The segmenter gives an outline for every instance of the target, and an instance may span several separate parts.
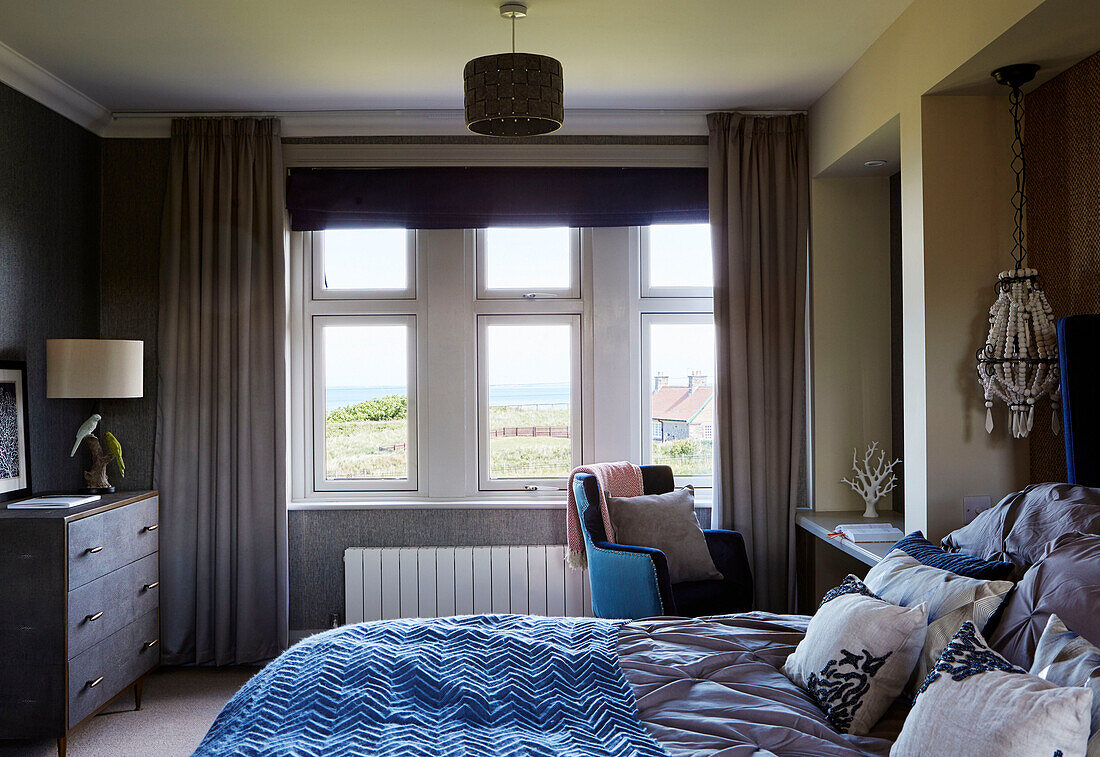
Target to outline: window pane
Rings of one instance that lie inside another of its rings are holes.
[[[571,287],[573,279],[570,244],[570,229],[565,227],[551,228],[491,228],[486,231],[485,272],[485,285],[487,289],[524,289],[535,291],[546,289],[566,289]]]
[[[327,480],[368,479],[408,479],[407,445],[410,439],[408,423],[408,386],[407,367],[408,325],[387,323],[375,325],[326,326],[323,331],[325,371],[325,476]]]
[[[648,378],[650,390],[652,463],[671,465],[676,475],[712,475],[713,469],[714,390],[713,383],[715,361],[714,348],[714,329],[712,324],[652,323],[649,327],[650,374]]]
[[[341,229],[323,231],[324,279],[326,289],[332,290],[379,289],[405,290],[408,286],[407,253],[407,234],[405,229]]]
[[[532,324],[491,324],[486,327],[486,370],[488,397],[489,476],[494,479],[566,478],[572,468],[571,420],[572,328],[566,324]]]
[[[713,279],[710,230],[709,224],[680,224],[676,225],[654,225],[649,228],[649,286],[654,287],[713,287]]]

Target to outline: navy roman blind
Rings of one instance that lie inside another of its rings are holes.
[[[422,229],[477,228],[492,226],[547,226],[598,227],[700,222],[708,221],[707,168],[507,167],[419,167],[390,169],[293,168],[289,172],[286,195],[292,231],[308,231],[335,228],[398,227]]]

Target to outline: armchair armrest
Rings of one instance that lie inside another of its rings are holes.
[[[740,532],[725,530],[711,529],[704,532],[709,552],[716,566],[737,594],[737,606],[747,609],[752,608],[754,595],[752,571],[748,559],[744,539]]]
[[[594,542],[587,540],[588,568],[594,615],[605,618],[638,618],[674,614],[675,605],[672,595],[666,557],[660,550],[643,547],[622,545],[604,541]]]

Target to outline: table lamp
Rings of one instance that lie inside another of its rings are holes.
[[[122,398],[139,398],[143,396],[143,341],[137,340],[86,339],[47,339],[47,398],[71,398],[96,400]],[[109,432],[105,433],[106,453],[94,432],[102,416],[94,412],[80,427],[70,456],[74,456],[81,443],[87,441],[92,453],[93,461],[92,468],[84,473],[86,485],[85,492],[97,494],[115,492],[107,480],[106,467],[112,461],[117,462],[121,475],[126,476],[120,442]]]

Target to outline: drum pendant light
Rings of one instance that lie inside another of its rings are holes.
[[[527,16],[527,6],[518,2],[508,2],[500,6],[500,15],[512,21],[512,52],[479,57],[467,62],[464,71],[465,99],[465,117],[467,128],[478,134],[501,137],[523,137],[547,134],[560,128],[564,121],[562,64],[550,56],[515,52],[515,20]]]

